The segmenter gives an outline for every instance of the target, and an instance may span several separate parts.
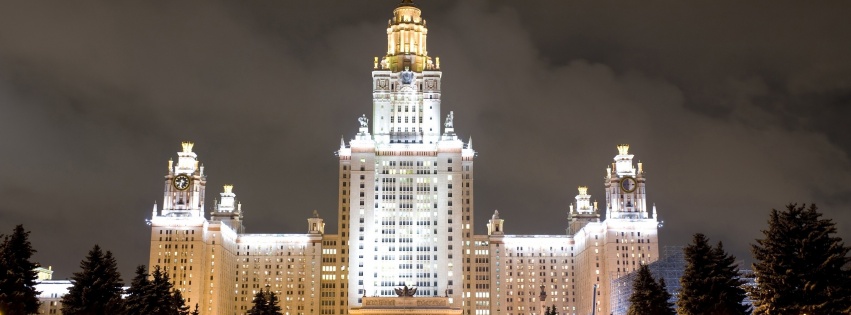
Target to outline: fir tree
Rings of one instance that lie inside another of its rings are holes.
[[[850,248],[844,245],[841,238],[835,236],[836,232],[835,224],[830,219],[822,219],[815,205],[808,207],[789,204],[785,211],[771,210],[768,229],[763,231],[764,238],[756,240],[757,244],[751,245],[755,261],[753,268],[756,278],[756,286],[749,291],[755,306],[755,314],[851,314],[851,259],[848,255]]]
[[[680,280],[681,284],[678,302],[678,313],[684,315],[712,314],[731,315],[750,314],[749,307],[742,304],[746,293],[742,287],[743,282],[740,277],[738,268],[735,263],[735,257],[728,254],[723,250],[723,245],[719,242],[718,246],[714,248],[708,244],[708,240],[702,233],[694,234],[693,242],[683,250],[686,262],[684,273]]]
[[[151,283],[148,278],[148,273],[146,268],[143,264],[136,268],[135,275],[127,291],[127,296],[125,299],[125,315],[145,315],[152,312],[151,306],[148,302],[149,295],[151,290]]]
[[[659,289],[654,299],[656,305],[662,306],[662,314],[677,314],[675,308],[674,303],[669,301],[672,299],[672,295],[667,291],[667,287],[664,278],[660,277],[658,283]]]
[[[638,270],[636,277],[633,283],[633,292],[629,299],[630,305],[627,315],[675,315],[672,304],[667,301],[670,297],[664,287],[664,280],[657,281],[653,278],[647,265],[641,265]]]
[[[194,310],[189,314],[192,315],[200,315],[199,308],[198,302],[197,304],[196,302]]]
[[[546,309],[544,315],[556,315],[558,314],[556,310],[556,306],[554,305],[551,307],[546,307]]]
[[[712,304],[710,294],[712,284],[710,279],[714,264],[712,260],[712,248],[703,234],[698,233],[694,235],[692,243],[684,248],[684,253],[686,265],[683,275],[680,279],[681,288],[679,291],[679,297],[677,303],[679,313],[684,315],[701,314],[710,309]]]
[[[169,279],[168,272],[163,270],[158,264],[151,275],[150,291],[148,293],[148,301],[153,307],[149,315],[181,315],[188,314],[188,307],[184,304],[182,296],[179,291],[174,289]]]
[[[737,265],[735,256],[729,254],[723,249],[723,245],[720,241],[713,249],[712,256],[715,263],[715,274],[713,278],[714,288],[712,295],[717,296],[716,303],[709,313],[721,315],[747,315],[751,314],[751,308],[743,303],[747,295],[744,287],[745,281],[741,279],[740,271]]]
[[[261,290],[255,294],[253,301],[253,305],[251,309],[246,313],[249,315],[267,315],[267,310],[268,300],[267,300],[265,292]]]
[[[123,283],[117,268],[117,263],[109,250],[104,254],[99,246],[95,245],[84,260],[80,262],[81,271],[75,273],[72,277],[72,284],[67,294],[62,297],[62,313],[66,315],[101,315],[122,313],[123,309],[121,294],[123,293]]]
[[[17,315],[34,314],[38,312],[39,302],[37,297],[40,292],[36,291],[35,287],[37,275],[34,269],[40,265],[29,260],[36,251],[32,247],[28,239],[30,231],[24,231],[23,225],[17,225],[14,229],[12,234],[7,236],[0,235],[3,239],[0,245],[0,314],[9,315]]]
[[[180,290],[174,289],[172,291],[172,295],[174,306],[176,307],[177,315],[189,315],[190,313],[189,309],[191,309],[185,303],[185,301]]]
[[[248,315],[282,315],[282,310],[279,304],[279,300],[276,294],[270,291],[267,286],[266,292],[262,290],[256,293],[253,302],[253,307],[248,311]]]
[[[282,315],[282,309],[279,304],[279,299],[276,293],[274,292],[270,292],[268,288],[267,287],[267,291],[269,294],[269,302],[267,310],[267,315]]]

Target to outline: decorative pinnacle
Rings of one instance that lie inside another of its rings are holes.
[[[587,195],[587,190],[588,190],[587,186],[580,186],[579,185],[578,190],[579,195]]]
[[[234,186],[231,184],[227,184],[223,186],[224,193],[229,194],[231,194]]]
[[[621,144],[617,146],[620,155],[628,155],[629,145],[627,144]]]
[[[411,0],[402,0],[399,6],[414,6],[414,2]]]
[[[182,148],[184,153],[188,153],[192,152],[192,149],[194,145],[194,143],[189,141],[186,141],[182,142]]]

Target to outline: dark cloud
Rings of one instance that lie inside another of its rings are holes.
[[[848,39],[848,3],[706,3],[534,2],[437,1],[420,4],[429,23],[429,52],[440,57],[444,74],[443,112],[455,111],[457,129],[465,139],[471,136],[479,156],[476,162],[477,231],[483,233],[484,219],[498,208],[511,234],[564,234],[567,207],[580,184],[589,186],[591,195],[602,202],[602,178],[618,143],[629,143],[648,173],[648,197],[666,223],[661,236],[662,245],[678,245],[698,231],[723,242],[739,257],[749,259],[748,246],[764,227],[768,211],[791,202],[816,203],[839,224],[841,236],[851,240],[851,186],[844,184],[851,175],[851,133],[846,125],[851,97],[851,44]],[[386,25],[394,2],[158,2],[123,3],[103,2],[72,3],[0,3],[0,225],[2,232],[21,222],[31,231],[39,262],[54,266],[59,278],[70,276],[87,249],[96,243],[115,252],[126,276],[136,264],[147,263],[147,219],[154,201],[161,201],[162,177],[181,140],[192,140],[209,176],[208,207],[224,183],[232,184],[244,206],[249,232],[303,233],[307,217],[314,208],[334,226],[336,214],[336,150],[341,135],[348,139],[355,133],[356,117],[371,111],[369,78],[373,56],[384,54]]]

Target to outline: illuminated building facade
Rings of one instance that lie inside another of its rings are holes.
[[[358,133],[347,143],[343,139],[337,152],[339,158],[337,234],[325,233],[324,221],[316,214],[308,220],[305,234],[246,234],[242,225],[243,211],[231,185],[225,186],[208,217],[205,211],[206,173],[193,150],[193,143],[184,143],[176,163],[169,161],[161,210],[155,204],[151,221],[150,266],[159,266],[167,272],[190,306],[198,303],[205,314],[246,314],[255,293],[268,287],[281,296],[281,305],[286,315],[363,313],[381,310],[364,307],[364,301],[396,296],[395,289],[405,285],[417,288],[415,298],[444,297],[447,309],[458,309],[465,315],[499,315],[542,314],[546,306],[555,306],[560,314],[589,314],[595,304],[598,314],[609,314],[610,281],[658,258],[656,207],[647,208],[643,164],[636,165],[627,145],[621,145],[604,179],[606,220],[601,221],[597,202],[592,202],[586,187],[580,187],[574,204],[569,205],[566,233],[558,235],[507,235],[503,221],[495,211],[488,223],[488,235],[473,234],[474,184],[473,162],[476,155],[471,140],[464,142],[456,136],[452,112],[441,117],[441,73],[439,58],[430,58],[426,47],[428,31],[420,9],[404,0],[388,23],[386,56],[373,60],[373,108],[371,116],[360,116]]]

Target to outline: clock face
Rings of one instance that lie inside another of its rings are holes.
[[[635,178],[627,176],[628,177],[623,177],[620,182],[620,187],[623,192],[629,193],[634,192],[637,187],[637,184]]]
[[[185,190],[189,187],[191,180],[191,178],[184,174],[183,174],[176,176],[173,180],[173,185],[176,189],[181,190]]]

